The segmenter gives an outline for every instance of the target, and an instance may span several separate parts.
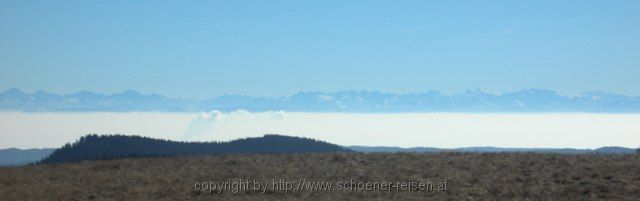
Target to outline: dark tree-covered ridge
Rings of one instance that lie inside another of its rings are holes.
[[[227,154],[258,153],[312,153],[335,152],[350,152],[352,151],[341,146],[313,139],[270,134],[260,137],[239,139],[227,142],[185,142],[148,138],[150,137],[119,135],[101,135],[91,134],[82,137],[72,144],[67,144],[62,147],[57,149],[48,157],[42,160],[41,163],[56,163],[89,160],[95,160],[134,157],[152,157],[186,155],[204,155]]]

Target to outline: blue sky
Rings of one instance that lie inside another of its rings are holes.
[[[111,93],[132,89],[147,93],[154,92],[174,97],[210,97],[226,93],[271,96],[290,94],[298,91],[372,90],[401,93],[426,91],[432,89],[448,93],[462,92],[466,89],[480,89],[497,93],[530,88],[547,88],[570,94],[594,90],[640,95],[640,1],[365,1],[48,1],[2,0],[0,4],[0,90],[14,86],[30,92],[40,89],[60,93],[70,93],[83,90]]]

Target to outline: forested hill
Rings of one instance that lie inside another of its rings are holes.
[[[182,142],[156,139],[138,136],[114,135],[97,135],[93,134],[82,137],[73,144],[68,144],[56,150],[48,157],[42,160],[41,163],[56,163],[87,160],[94,160],[133,157],[150,157],[184,155],[204,155],[225,154],[248,153],[310,153],[333,152],[352,152],[349,149],[333,144],[312,139],[277,135],[266,135],[262,137],[240,139],[227,142]]]

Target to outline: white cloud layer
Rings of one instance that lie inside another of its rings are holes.
[[[315,138],[342,145],[398,146],[402,147],[423,146],[448,148],[474,146],[523,147],[553,147],[594,148],[604,146],[614,146],[637,147],[640,140],[640,114],[564,114],[476,114],[454,113],[408,113],[386,114],[324,113],[308,113],[275,111],[254,113],[240,110],[226,113],[218,111],[203,112],[199,114],[185,113],[0,113],[0,148],[17,147],[22,148],[45,147],[58,147],[88,133],[115,133],[132,134],[167,139],[196,141],[229,140],[245,137],[261,136],[267,133],[274,133]]]

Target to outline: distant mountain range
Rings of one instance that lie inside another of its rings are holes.
[[[436,91],[404,94],[382,93],[375,91],[341,91],[333,93],[317,92],[300,92],[289,96],[273,97],[259,97],[239,95],[224,95],[210,99],[186,99],[170,98],[157,94],[144,94],[130,90],[110,95],[84,91],[72,94],[63,95],[51,93],[42,90],[32,93],[26,93],[16,88],[11,88],[0,93],[0,111],[42,112],[73,111],[89,111],[125,112],[138,111],[176,112],[196,112],[213,110],[228,111],[240,110],[259,111],[279,110],[309,112],[577,112],[600,113],[635,113],[640,112],[640,97],[600,92],[588,92],[575,96],[567,96],[551,90],[533,89],[501,94],[493,94],[477,90],[470,90],[463,93],[447,95]]]
[[[10,166],[23,165],[35,162],[40,160],[48,156],[55,150],[54,148],[32,149],[22,149],[11,148],[7,149],[0,149],[0,166]]]

